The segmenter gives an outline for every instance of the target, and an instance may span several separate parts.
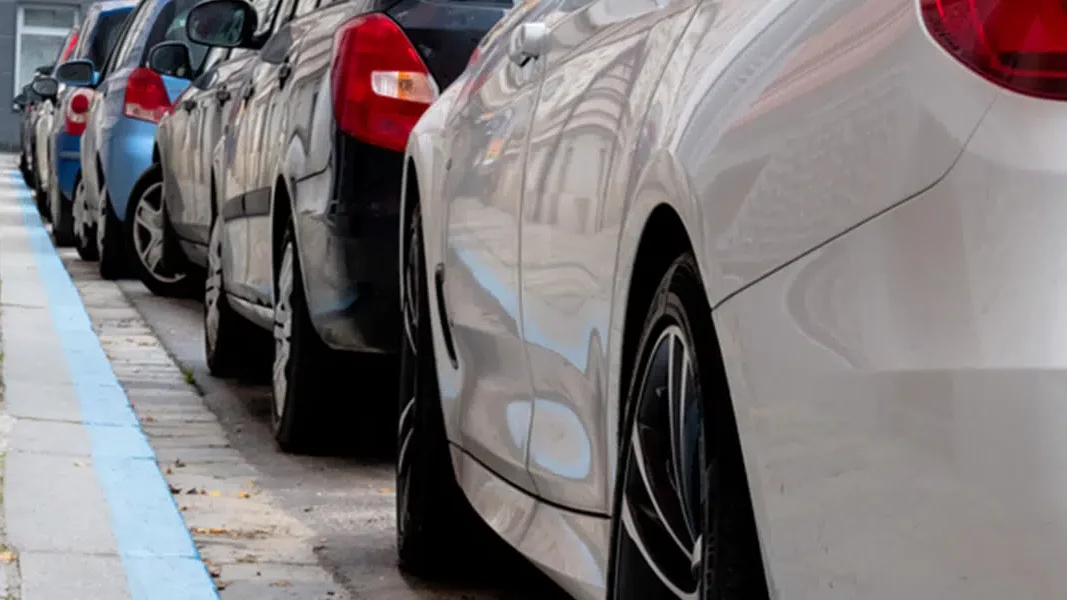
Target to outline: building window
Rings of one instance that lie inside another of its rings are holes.
[[[52,64],[61,51],[64,40],[72,27],[78,22],[78,7],[57,5],[18,6],[16,27],[15,94],[19,93],[24,85],[31,81],[36,68]]]

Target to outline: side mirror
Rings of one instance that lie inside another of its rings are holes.
[[[190,79],[193,75],[191,55],[188,45],[183,42],[171,41],[160,43],[153,47],[149,54],[148,61],[148,66],[158,74],[186,79]]]
[[[44,65],[46,66],[41,66],[34,70],[36,75],[43,76],[51,76],[53,72],[54,67],[50,65]]]
[[[45,99],[54,99],[58,93],[58,82],[53,78],[49,76],[45,76],[35,79],[31,84],[32,90]]]
[[[32,84],[25,84],[22,89],[22,94],[26,97],[27,101],[27,105],[32,107],[36,103],[41,100],[40,96],[33,88]]]
[[[60,65],[56,70],[56,79],[65,84],[77,87],[92,87],[95,83],[95,77],[94,66],[91,60],[71,60]]]
[[[257,48],[255,33],[258,23],[258,16],[255,8],[243,0],[208,0],[197,5],[188,13],[186,21],[186,33],[189,40],[200,45],[230,48]]]

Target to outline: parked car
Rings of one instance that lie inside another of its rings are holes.
[[[46,220],[50,220],[49,201],[49,183],[53,174],[52,169],[53,164],[50,145],[48,141],[48,134],[55,119],[57,96],[43,96],[35,112],[34,126],[35,178],[35,185],[33,189],[41,216]],[[78,27],[70,29],[62,44],[54,62],[39,70],[35,77],[35,81],[45,78],[50,78],[56,66],[66,60],[71,54],[78,40]],[[53,87],[51,83],[47,87]]]
[[[249,326],[273,332],[275,342],[272,421],[275,437],[283,450],[301,451],[320,442],[335,410],[352,403],[348,386],[330,386],[345,359],[355,358],[364,367],[381,364],[375,359],[395,356],[398,313],[396,258],[400,175],[407,134],[426,107],[462,70],[478,40],[505,12],[510,4],[406,1],[400,2],[285,0],[277,30],[268,40],[255,34],[256,10],[240,0],[210,0],[197,6],[188,18],[190,38],[202,44],[259,50],[228,119],[213,158],[212,194],[196,198],[211,199],[210,208],[176,208],[174,221],[210,222],[205,299],[206,360],[213,374],[228,374],[245,360],[256,337],[249,334]]]
[[[196,78],[175,103],[175,107],[158,124],[154,154],[158,163],[164,201],[162,237],[164,241],[163,259],[155,263],[143,262],[146,285],[159,295],[183,295],[197,284],[196,295],[203,295],[203,275],[207,266],[207,249],[211,224],[212,194],[212,153],[222,133],[224,112],[241,100],[236,96],[251,76],[257,51],[243,48],[213,48],[219,57]],[[280,21],[278,17],[280,0],[269,0],[256,6],[258,15],[256,35],[264,39],[271,35]],[[136,256],[148,256],[148,253],[136,252]],[[173,276],[189,274],[177,280]]]
[[[1067,133],[1067,71],[1061,61],[1067,14],[1063,4],[951,0],[797,0],[789,2],[584,2],[540,0],[512,13],[499,37],[480,48],[468,71],[425,114],[410,137],[404,187],[401,295],[405,318],[397,492],[401,564],[413,571],[478,559],[473,533],[484,523],[578,598],[964,598],[1002,593],[1019,598],[1052,597],[1067,588],[1067,519],[1062,509],[1063,390],[1062,233],[1067,225],[1066,166],[1058,151]]]
[[[45,133],[50,179],[44,186],[47,191],[49,217],[53,224],[53,235],[58,246],[76,245],[83,259],[95,259],[95,239],[91,245],[84,239],[76,239],[73,223],[72,200],[76,186],[80,180],[80,143],[93,93],[89,88],[60,85],[55,103],[55,115],[45,127]],[[107,0],[89,5],[81,23],[73,33],[73,45],[66,60],[89,60],[95,65],[102,65],[116,42],[124,19],[133,10],[134,2],[127,0]]]
[[[81,236],[96,235],[100,275],[106,279],[115,279],[125,274],[129,265],[134,264],[127,255],[127,241],[135,232],[133,217],[137,207],[129,201],[143,196],[139,188],[149,184],[141,180],[152,165],[152,148],[157,123],[172,106],[173,101],[189,84],[188,78],[161,75],[146,66],[152,48],[163,41],[186,41],[184,19],[196,0],[141,0],[123,23],[123,30],[102,69],[87,59],[68,61],[58,68],[59,79],[71,85],[93,89],[94,94],[81,144],[81,171],[84,187],[76,193],[79,204],[84,197],[84,205],[73,210],[75,231],[90,232]],[[192,68],[198,70],[208,52],[206,47],[190,43],[189,49]],[[86,224],[79,216],[96,216],[95,223]]]
[[[35,69],[33,79],[23,87],[23,91],[29,99],[29,108],[24,114],[20,124],[20,134],[22,155],[26,164],[26,170],[32,175],[27,183],[33,193],[38,189],[37,163],[38,159],[36,141],[37,123],[42,114],[42,105],[46,100],[33,90],[33,83],[39,79],[50,75],[52,68],[49,64]],[[39,211],[44,211],[43,197],[34,193]]]
[[[19,117],[19,166],[28,187],[33,190],[34,181],[33,154],[31,142],[33,127],[33,111],[40,98],[33,90],[31,84],[27,83],[23,87],[20,94],[16,95],[16,103],[20,104],[21,110]]]

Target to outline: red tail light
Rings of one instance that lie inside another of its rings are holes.
[[[127,81],[124,103],[124,114],[128,117],[158,123],[171,107],[169,96],[162,78],[159,74],[145,67],[139,67],[132,71]]]
[[[974,71],[998,85],[1026,95],[1057,99],[1067,99],[1067,4],[1060,0],[921,0],[922,14],[932,36],[951,54]]]
[[[335,35],[331,80],[334,117],[341,130],[358,139],[376,146],[403,152],[412,129],[425,110],[437,96],[438,90],[424,63],[402,30],[387,16],[380,14],[367,14],[356,18],[343,25]]]
[[[67,133],[71,135],[82,135],[86,127],[88,113],[90,106],[90,90],[78,89],[72,95],[68,103],[66,114],[65,128]]]
[[[79,37],[78,33],[73,33],[58,62],[61,63],[67,59],[70,55],[78,41]]]

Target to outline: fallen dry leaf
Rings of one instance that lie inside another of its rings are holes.
[[[172,469],[169,467],[168,466],[165,470],[165,474],[168,475],[172,475],[173,473]]]
[[[275,587],[286,588],[291,587],[292,583],[287,580],[278,580],[270,584],[271,587]]]
[[[192,531],[197,534],[218,535],[223,535],[231,533],[231,529],[221,528],[192,528]]]
[[[174,467],[178,468],[182,468],[186,466],[186,462],[185,464],[180,458],[177,458],[174,462]]]
[[[85,467],[86,465],[87,464],[82,461],[80,461],[76,460],[75,462],[74,460],[74,466],[79,467]]]
[[[145,422],[153,422],[156,420],[151,415],[147,415],[144,419]]]
[[[179,507],[179,510],[183,512],[187,510],[188,508],[188,506],[183,505]]]
[[[208,492],[208,495],[214,497],[220,497],[221,495],[222,494],[218,491],[212,491]]]
[[[250,498],[251,496],[252,495],[247,492],[243,491],[239,491],[237,495],[239,498],[246,499]]]
[[[222,568],[216,565],[208,565],[208,572],[213,578],[217,578],[221,576]]]
[[[170,493],[175,494],[179,494],[182,492],[181,488],[176,487],[170,484],[168,484],[168,486]]]
[[[13,562],[15,559],[15,554],[9,551],[0,552],[0,562],[9,563]]]
[[[391,494],[395,492],[390,488],[380,488],[378,493],[385,494]]]

